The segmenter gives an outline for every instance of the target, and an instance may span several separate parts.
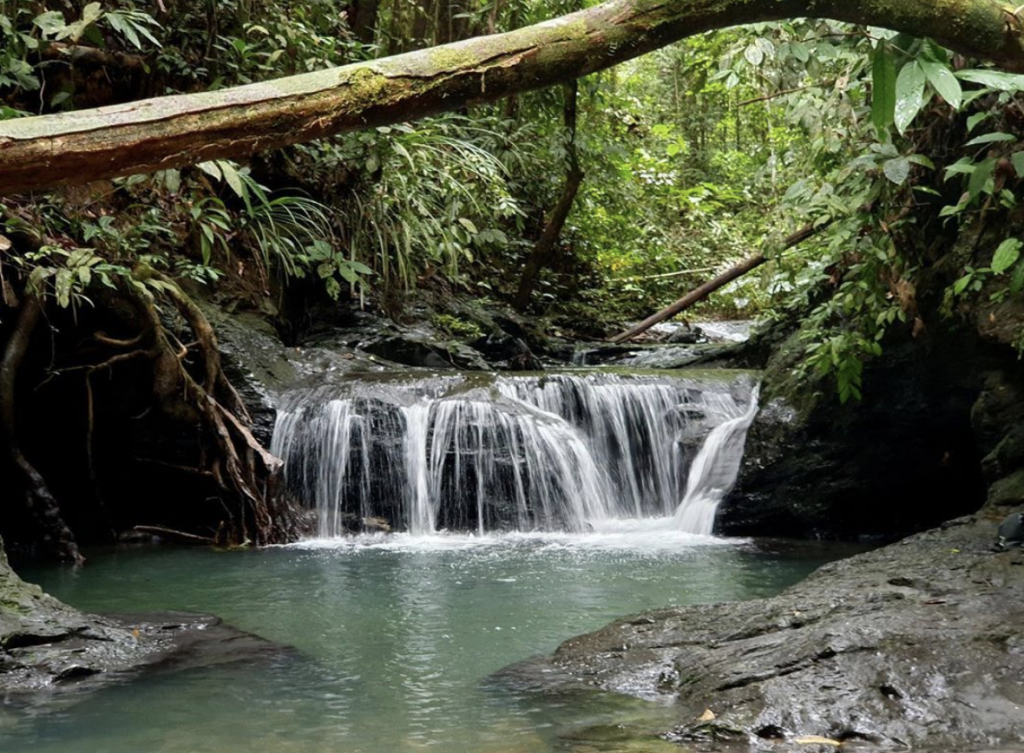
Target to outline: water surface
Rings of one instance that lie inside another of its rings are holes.
[[[430,748],[451,753],[573,750],[568,740],[590,725],[618,723],[629,715],[672,714],[672,709],[604,694],[583,701],[557,700],[481,683],[493,672],[513,662],[554,650],[563,640],[598,627],[619,616],[649,608],[769,596],[794,582],[831,557],[821,549],[769,553],[757,546],[680,533],[645,530],[598,534],[512,534],[501,536],[364,537],[242,553],[218,553],[203,549],[145,548],[93,553],[84,570],[23,568],[22,573],[58,597],[83,610],[117,612],[172,609],[215,613],[236,626],[297,649],[297,653],[265,661],[154,675],[101,691],[76,704],[31,718],[7,715],[0,732],[0,750],[30,753],[105,752],[218,753],[278,751],[380,753]]]

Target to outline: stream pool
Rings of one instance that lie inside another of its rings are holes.
[[[449,753],[572,751],[580,729],[644,715],[671,715],[671,708],[605,694],[576,700],[536,695],[484,682],[490,674],[511,663],[554,650],[564,640],[632,612],[667,605],[746,599],[773,595],[840,553],[834,548],[771,546],[666,531],[598,534],[511,534],[499,536],[361,537],[239,553],[165,547],[94,551],[83,570],[22,567],[21,573],[57,597],[86,611],[181,610],[215,613],[236,626],[298,650],[273,659],[146,676],[32,716],[10,713],[0,717],[0,750],[22,753],[277,753],[390,753],[428,748]]]

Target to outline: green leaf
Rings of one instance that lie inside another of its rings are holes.
[[[226,160],[221,160],[217,162],[225,181],[236,195],[240,198],[247,199],[246,191],[238,172],[234,165],[230,162]]]
[[[1001,91],[1012,92],[1024,90],[1024,75],[1012,74],[988,70],[967,69],[959,71],[955,74],[958,78]]]
[[[968,134],[981,122],[982,122],[992,116],[990,112],[982,112],[976,113],[968,117],[967,122]]]
[[[1024,245],[1021,241],[1015,238],[1008,238],[999,245],[994,254],[991,266],[993,274],[1002,274],[1016,263],[1021,255],[1021,249]]]
[[[963,157],[953,164],[949,165],[945,168],[946,175],[945,180],[949,180],[953,175],[960,174],[970,174],[974,172],[975,166],[973,162],[968,157]]]
[[[1024,152],[1016,152],[1011,157],[1011,161],[1018,177],[1024,177]]]
[[[1015,141],[1017,137],[1008,133],[1000,132],[995,132],[979,136],[969,141],[965,146],[972,146],[998,142]]]
[[[898,158],[889,160],[883,164],[883,171],[886,177],[892,182],[897,185],[902,185],[906,180],[909,175],[910,169],[910,163],[908,159],[903,156]]]
[[[470,220],[465,218],[459,218],[458,222],[470,232],[470,233],[475,234],[478,232],[477,228],[474,223]]]
[[[68,25],[58,33],[57,39],[70,39],[72,43],[77,43],[90,25],[92,25],[104,15],[99,2],[93,2],[86,5],[82,13],[82,17],[77,21]]]
[[[896,97],[894,112],[894,122],[900,134],[904,134],[906,130],[925,104],[925,89],[926,77],[923,70],[916,60],[904,65],[897,78],[895,91]]]
[[[209,175],[218,181],[222,179],[222,174],[218,162],[214,161],[200,162],[196,165],[200,170]]]
[[[762,52],[765,58],[771,58],[775,56],[776,52],[776,47],[768,38],[760,37],[755,40],[755,44]]]
[[[63,14],[58,11],[47,11],[35,17],[33,23],[42,31],[45,36],[54,35],[62,31],[66,26]]]
[[[990,180],[997,161],[996,159],[988,159],[975,166],[975,169],[971,175],[968,185],[968,191],[972,199],[976,197],[988,188],[988,183]]]
[[[887,42],[881,40],[875,50],[872,65],[872,122],[880,133],[888,129],[894,121],[896,98],[896,78],[895,63]]]
[[[950,70],[945,64],[928,60],[920,60],[919,63],[928,81],[943,98],[948,103],[957,111],[961,107],[963,95],[960,84]]]
[[[363,263],[356,261],[347,261],[347,265],[355,272],[362,275],[373,275],[374,273],[372,269]]]
[[[757,67],[763,62],[764,56],[763,50],[757,45],[752,43],[744,51],[744,57],[751,66]]]
[[[55,292],[59,306],[66,309],[70,304],[70,298],[72,290],[73,279],[71,270],[67,269],[61,269],[57,271],[55,286]]]
[[[954,283],[953,290],[955,295],[961,295],[973,279],[973,274],[970,273],[960,278]]]
[[[1010,282],[1009,289],[1011,294],[1015,295],[1019,294],[1024,287],[1024,265],[1018,265]]]
[[[921,50],[925,61],[932,62],[948,67],[949,57],[947,50],[930,39],[924,39]]]

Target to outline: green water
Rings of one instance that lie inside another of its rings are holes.
[[[616,617],[647,608],[768,596],[795,582],[830,557],[822,550],[769,553],[751,544],[715,542],[682,534],[629,533],[620,535],[392,538],[362,539],[326,546],[221,554],[206,550],[140,549],[93,554],[85,569],[23,569],[24,574],[58,597],[84,610],[117,612],[172,609],[215,613],[234,625],[296,648],[298,653],[247,663],[151,675],[89,695],[83,701],[29,717],[7,714],[0,728],[0,750],[27,753],[231,752],[378,753],[425,749],[456,753],[571,750],[582,729],[634,717],[671,715],[671,708],[605,694],[578,700],[538,695],[482,682],[493,672],[513,662],[554,650],[563,639],[601,626]]]

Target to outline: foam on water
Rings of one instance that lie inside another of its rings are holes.
[[[672,517],[635,520],[608,519],[590,533],[552,532],[541,531],[494,533],[485,534],[441,532],[425,535],[402,532],[391,534],[377,533],[309,539],[285,545],[280,548],[344,553],[371,550],[406,552],[441,552],[471,550],[511,550],[523,547],[564,550],[568,552],[609,551],[628,551],[647,554],[676,553],[688,548],[701,547],[741,546],[748,543],[746,539],[726,538],[690,533],[672,528]]]

